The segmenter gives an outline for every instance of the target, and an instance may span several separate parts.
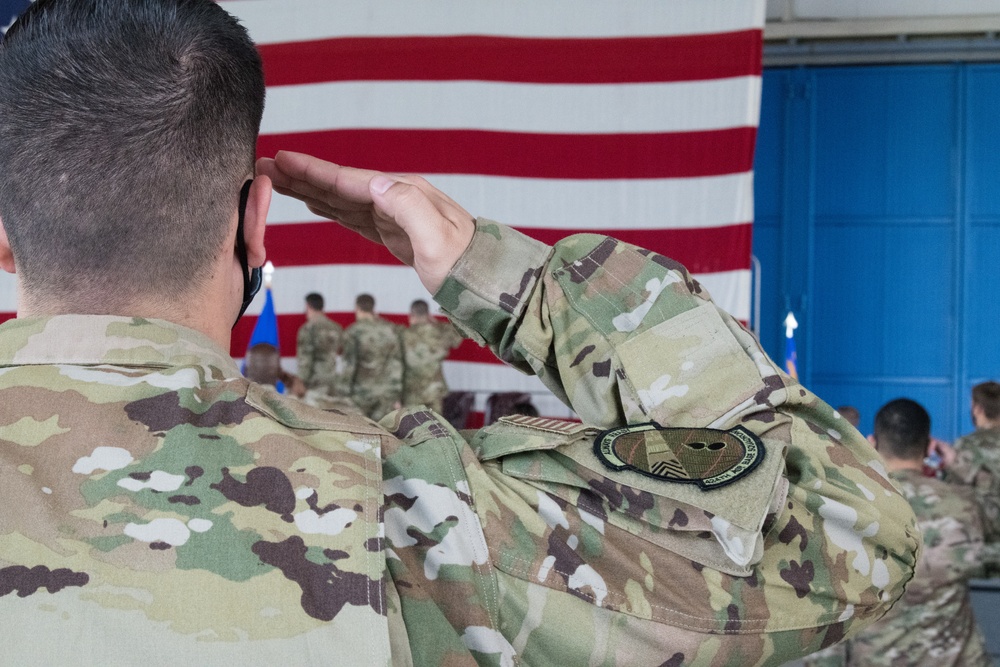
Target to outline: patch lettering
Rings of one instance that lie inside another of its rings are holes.
[[[598,435],[594,445],[595,454],[611,470],[632,470],[653,478],[668,482],[697,484],[704,491],[731,485],[752,471],[764,459],[764,448],[758,437],[741,425],[727,431],[703,428],[665,428],[653,422],[608,430]]]

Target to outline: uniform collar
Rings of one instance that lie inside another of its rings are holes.
[[[57,315],[59,316],[18,318],[0,324],[0,366],[47,365],[95,365],[102,364],[151,368],[166,368],[180,366],[201,366],[209,377],[239,377],[239,369],[229,354],[204,334],[164,320],[97,315]]]

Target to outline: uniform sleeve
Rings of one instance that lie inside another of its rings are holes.
[[[308,326],[304,325],[298,329],[296,348],[297,366],[297,374],[307,385],[312,378],[313,372],[313,363],[315,352],[314,341]]]
[[[779,370],[745,329],[713,303],[705,290],[681,265],[661,255],[602,236],[574,235],[550,248],[498,223],[479,219],[474,240],[434,298],[459,327],[511,366],[536,375],[589,425],[607,431],[560,445],[539,444],[533,452],[523,439],[479,438],[477,452],[498,487],[516,488],[549,527],[541,529],[523,516],[504,516],[504,491],[493,490],[500,527],[486,529],[500,570],[534,581],[543,581],[620,613],[623,627],[633,622],[632,639],[645,636],[638,618],[661,624],[662,642],[689,647],[678,664],[712,655],[742,655],[744,664],[777,664],[837,642],[886,613],[912,575],[919,543],[912,510],[889,481],[878,456],[860,434],[827,405]],[[731,447],[718,432],[741,437],[743,460],[723,476],[692,468],[683,448]],[[664,432],[674,458],[659,450],[655,437],[623,452],[612,443],[626,425]],[[588,546],[581,535],[559,539],[559,530],[574,529],[573,512],[583,535],[593,523],[601,534]],[[752,448],[760,455],[749,468],[740,468]],[[609,550],[618,557],[601,564]]]

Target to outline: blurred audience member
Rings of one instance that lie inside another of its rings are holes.
[[[857,408],[850,405],[844,405],[837,408],[837,412],[853,426],[858,430],[860,427],[860,413]]]
[[[981,574],[981,559],[984,555],[982,528],[975,500],[970,491],[922,475],[923,460],[930,444],[930,416],[920,404],[905,398],[888,402],[876,415],[874,437],[877,449],[883,457],[891,480],[907,499],[915,512],[924,542],[916,572],[904,595],[884,617],[851,639],[807,658],[805,664],[809,667],[897,667],[987,667],[991,664],[970,603],[968,579]],[[874,580],[881,577],[875,565],[870,572]]]
[[[302,381],[308,389],[321,391],[333,395],[337,358],[340,348],[343,331],[342,327],[328,318],[324,312],[325,301],[322,295],[314,292],[305,296],[305,309],[306,321],[300,328],[297,334],[297,372]]]
[[[306,389],[300,378],[285,371],[280,364],[280,353],[274,345],[267,343],[257,343],[249,348],[246,358],[245,377],[257,383],[277,388],[280,383],[284,385],[288,392],[300,398],[306,393]]]
[[[355,302],[355,322],[344,331],[342,355],[343,367],[339,372],[335,383],[338,395],[349,398],[369,418],[376,420],[401,406],[403,382],[403,368],[402,345],[395,325],[377,315],[375,308],[375,299],[369,294],[359,294]]]
[[[458,346],[463,339],[462,334],[449,322],[436,321],[430,314],[428,303],[423,300],[416,300],[411,303],[409,318],[409,327],[401,328],[400,333],[403,349],[403,406],[425,405],[440,414],[443,410],[443,399],[449,393],[443,371],[443,363],[452,349]]]
[[[983,516],[986,543],[1000,545],[1000,383],[989,381],[974,386],[972,390],[972,422],[977,430],[955,441],[954,461],[947,469],[946,480],[970,486],[974,491]],[[994,576],[1000,575],[1000,570],[991,569],[990,574]]]

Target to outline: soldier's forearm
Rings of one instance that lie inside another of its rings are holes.
[[[474,240],[435,297],[455,322],[479,342],[487,344],[501,359],[525,372],[535,374],[578,413],[586,423],[607,427],[656,419],[664,424],[702,428],[736,412],[759,410],[751,400],[769,382],[776,388],[783,386],[776,369],[741,326],[715,306],[682,266],[664,257],[605,237],[586,235],[571,236],[551,248],[503,225],[480,219]]]

